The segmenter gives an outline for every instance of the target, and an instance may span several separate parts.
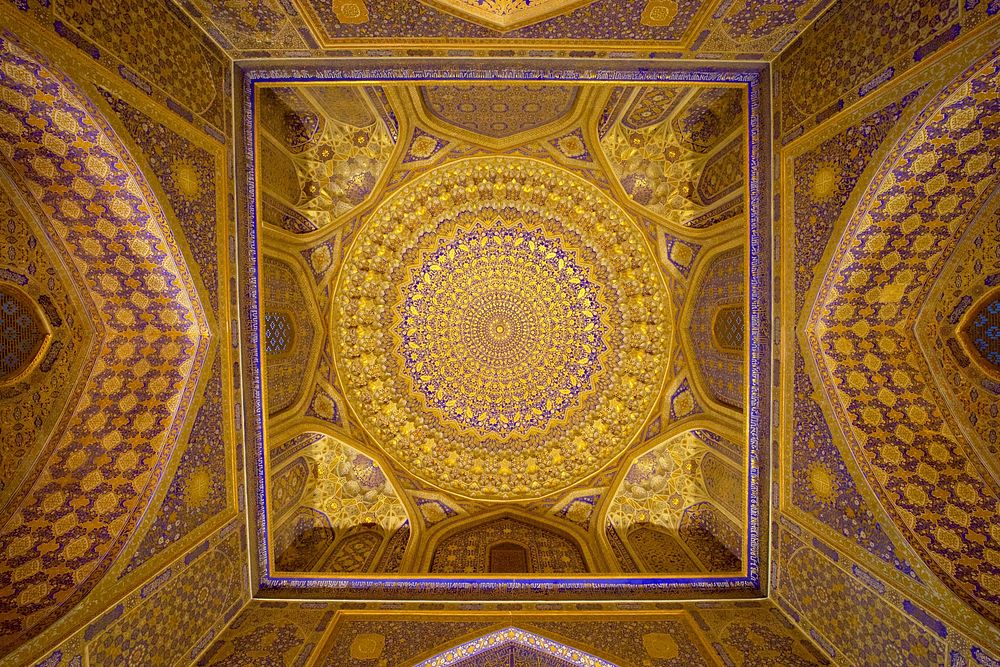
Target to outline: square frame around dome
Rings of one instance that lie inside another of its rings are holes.
[[[646,600],[698,597],[758,597],[766,594],[769,545],[767,495],[771,468],[772,282],[769,176],[770,171],[769,82],[757,66],[670,67],[659,63],[643,66],[615,64],[614,69],[580,68],[562,62],[526,67],[505,61],[402,63],[383,63],[376,69],[362,61],[316,63],[249,67],[242,69],[242,79],[236,82],[243,144],[237,148],[236,165],[245,187],[237,193],[237,205],[252,222],[239,235],[241,315],[245,361],[244,422],[247,446],[247,480],[255,506],[250,536],[257,549],[251,549],[252,578],[262,596],[331,598],[363,600],[566,600]],[[274,574],[269,539],[265,417],[262,369],[262,314],[258,295],[261,252],[257,195],[258,166],[255,127],[255,103],[260,85],[332,82],[437,82],[458,80],[629,83],[714,83],[745,86],[747,92],[748,202],[747,349],[745,419],[747,491],[744,570],[741,576],[564,575],[536,576],[335,574],[292,576]]]

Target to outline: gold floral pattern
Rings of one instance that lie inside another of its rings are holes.
[[[669,300],[648,246],[625,212],[591,185],[554,166],[519,158],[490,157],[462,161],[434,170],[397,192],[377,210],[348,253],[335,296],[337,364],[348,400],[367,429],[394,459],[427,482],[462,495],[485,499],[520,499],[544,496],[590,476],[631,444],[663,385],[672,331]],[[530,378],[545,378],[542,387],[531,387]]]
[[[403,357],[413,385],[429,408],[482,434],[523,435],[534,427],[542,428],[580,403],[582,393],[589,389],[594,372],[601,368],[607,328],[601,316],[606,309],[588,272],[557,240],[519,225],[512,226],[504,219],[521,214],[507,208],[488,227],[476,216],[461,216],[475,225],[467,232],[460,228],[452,239],[438,239],[437,247],[423,253],[423,265],[414,274],[398,313],[397,330],[403,340]]]

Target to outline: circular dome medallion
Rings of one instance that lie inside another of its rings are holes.
[[[369,433],[397,463],[425,481],[461,496],[487,500],[530,499],[553,493],[597,472],[632,443],[650,412],[663,384],[671,336],[670,301],[645,239],[623,210],[593,185],[561,169],[525,158],[489,157],[451,163],[426,174],[392,195],[371,217],[348,253],[335,292],[334,336],[338,370],[351,407]]]
[[[552,420],[562,420],[580,404],[581,394],[589,390],[594,374],[600,372],[608,328],[601,315],[608,311],[590,274],[557,238],[546,237],[544,229],[526,230],[519,211],[507,208],[459,214],[448,237],[437,236],[437,248],[406,255],[422,255],[405,289],[395,332],[400,336],[404,370],[425,405],[443,418],[485,436],[523,436],[535,431],[545,431]]]

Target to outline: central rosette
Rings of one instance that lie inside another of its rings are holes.
[[[434,248],[420,252],[422,260],[404,291],[406,296],[398,311],[402,354],[413,387],[438,414],[484,435],[509,436],[545,428],[552,419],[561,419],[580,402],[581,393],[591,387],[591,378],[601,367],[600,357],[606,349],[603,307],[591,275],[558,239],[507,221],[506,217],[521,217],[510,209],[487,225],[477,222],[468,232],[459,227],[450,238],[436,237]]]
[[[652,413],[664,383],[671,341],[670,300],[650,247],[628,215],[594,185],[562,169],[526,158],[492,157],[456,161],[429,172],[396,190],[368,218],[347,252],[335,287],[332,329],[337,374],[350,408],[373,442],[411,475],[458,495],[485,500],[523,500],[548,495],[593,476],[634,442]]]

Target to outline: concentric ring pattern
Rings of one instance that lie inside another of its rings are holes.
[[[592,377],[601,367],[607,328],[600,315],[607,310],[590,275],[557,238],[547,238],[542,230],[527,231],[521,223],[508,223],[521,217],[515,210],[501,209],[493,220],[481,218],[486,212],[459,215],[457,231],[449,238],[438,238],[439,246],[425,253],[406,290],[397,329],[401,337],[404,368],[425,404],[449,419],[485,435],[516,436],[547,425],[552,418],[562,418],[580,402],[580,394],[590,388]]]
[[[588,182],[557,168],[524,158],[490,157],[456,162],[435,170],[393,194],[372,216],[349,251],[337,286],[334,331],[339,373],[354,412],[379,445],[402,466],[425,481],[458,494],[486,500],[528,499],[548,494],[593,475],[624,450],[639,432],[663,384],[672,331],[669,299],[645,240],[624,211]]]

